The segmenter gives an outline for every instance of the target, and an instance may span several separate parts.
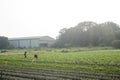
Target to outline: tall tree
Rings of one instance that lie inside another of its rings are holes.
[[[101,29],[99,30],[101,30],[99,34],[100,34],[99,39],[100,43],[107,45],[111,45],[111,42],[116,39],[116,31],[120,30],[119,24],[118,26],[116,23],[110,22],[104,22],[106,23],[99,24],[99,26]]]
[[[8,38],[3,36],[0,36],[0,49],[4,49],[8,48],[9,45]]]
[[[57,40],[56,41],[56,45],[60,47],[72,47],[83,46],[87,46],[91,45],[93,46],[97,46],[101,45],[101,44],[106,46],[110,46],[113,40],[120,39],[119,33],[120,35],[120,29],[119,25],[116,24],[112,22],[107,22],[100,24],[94,23],[96,22],[87,21],[86,22],[82,22],[77,25],[77,26],[69,28],[70,29],[65,29],[65,28],[60,31],[60,34]]]

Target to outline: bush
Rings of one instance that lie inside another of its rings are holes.
[[[120,47],[120,40],[115,40],[113,41],[112,42],[112,46],[115,48],[119,49]]]
[[[1,36],[0,37],[0,49],[7,49],[9,45],[9,42],[7,37]]]
[[[1,53],[3,53],[7,52],[7,50],[1,50]]]

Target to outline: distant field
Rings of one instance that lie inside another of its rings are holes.
[[[0,65],[7,67],[9,66],[13,67],[26,68],[31,68],[31,67],[35,69],[41,69],[58,70],[71,71],[78,72],[83,71],[81,72],[86,72],[90,74],[91,73],[94,75],[93,73],[96,72],[101,74],[108,75],[108,80],[111,79],[112,79],[110,76],[112,75],[113,78],[114,79],[119,80],[118,78],[120,74],[120,50],[115,50],[111,48],[72,48],[68,49],[27,49],[28,53],[26,58],[25,59],[23,54],[25,50],[22,49],[18,50],[6,50],[8,51],[4,53],[0,53]],[[38,60],[34,59],[34,53],[38,53]],[[111,73],[110,75],[103,73]],[[80,76],[79,77],[80,79]]]

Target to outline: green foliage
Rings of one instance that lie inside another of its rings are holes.
[[[99,80],[103,79],[112,80],[119,80],[120,68],[120,50],[114,50],[110,47],[93,47],[89,48],[84,47],[82,48],[74,48],[50,49],[45,48],[35,49],[27,49],[28,53],[27,56],[28,54],[27,58],[24,58],[23,52],[26,50],[21,49],[11,50],[7,50],[6,54],[2,54],[1,52],[0,58],[0,62],[1,76],[3,71],[4,78],[6,78],[11,79],[11,75],[15,80],[18,79],[20,77],[25,78],[29,78],[30,80],[30,77],[26,77],[31,75],[33,77],[31,78],[42,80],[37,77],[41,76],[44,77],[46,80],[46,77],[52,76],[53,77],[58,77],[55,79],[51,79],[54,80],[60,80],[62,79],[61,78],[66,80],[67,78],[71,80],[72,80],[74,76],[74,79],[77,80],[83,79],[82,80],[94,80],[98,79]],[[37,52],[39,56],[37,60],[34,60],[34,62],[32,62],[34,57],[33,58],[33,53],[35,53]],[[25,80],[27,79],[23,79],[21,80]],[[60,79],[58,79],[59,77]]]
[[[120,39],[120,29],[119,25],[116,24],[112,22],[107,22],[100,24],[96,24],[98,23],[87,21],[89,22],[85,21],[87,22],[82,22],[77,25],[78,26],[72,27],[68,29],[65,28],[60,31],[60,34],[57,40],[56,39],[55,47],[78,47],[91,46],[89,45],[94,46],[98,46],[102,45],[107,46],[111,46],[111,42],[116,39]]]
[[[116,38],[119,40],[120,40],[120,30],[117,30],[115,33]]]
[[[0,36],[0,49],[4,49],[8,48],[9,44],[8,39],[7,37]]]
[[[7,50],[1,50],[1,53],[3,53],[7,52]]]
[[[50,49],[38,50],[37,49],[38,55],[38,59],[36,60],[32,63],[32,61],[34,58],[33,54],[31,53],[36,53],[36,51],[35,50],[31,50],[27,56],[27,58],[24,58],[23,52],[25,51],[19,50],[15,50],[13,51],[9,50],[5,55],[1,55],[0,58],[0,65],[5,65],[5,61],[9,61],[7,63],[8,66],[13,66],[18,67],[16,66],[27,67],[36,67],[43,68],[62,69],[68,69],[81,70],[85,69],[86,70],[93,70],[98,71],[100,70],[105,71],[109,71],[111,72],[116,71],[120,72],[118,65],[119,67],[120,65],[120,58],[119,60],[120,54],[120,50],[100,50],[103,48],[72,48],[68,49],[51,49],[50,53],[49,50]],[[17,54],[20,53],[22,54]],[[7,54],[8,52],[8,56]]]
[[[119,49],[120,47],[120,40],[115,40],[112,42],[112,46],[115,48]]]

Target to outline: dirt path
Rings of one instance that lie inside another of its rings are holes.
[[[22,53],[0,53],[0,57],[2,55],[15,55],[24,54]]]

